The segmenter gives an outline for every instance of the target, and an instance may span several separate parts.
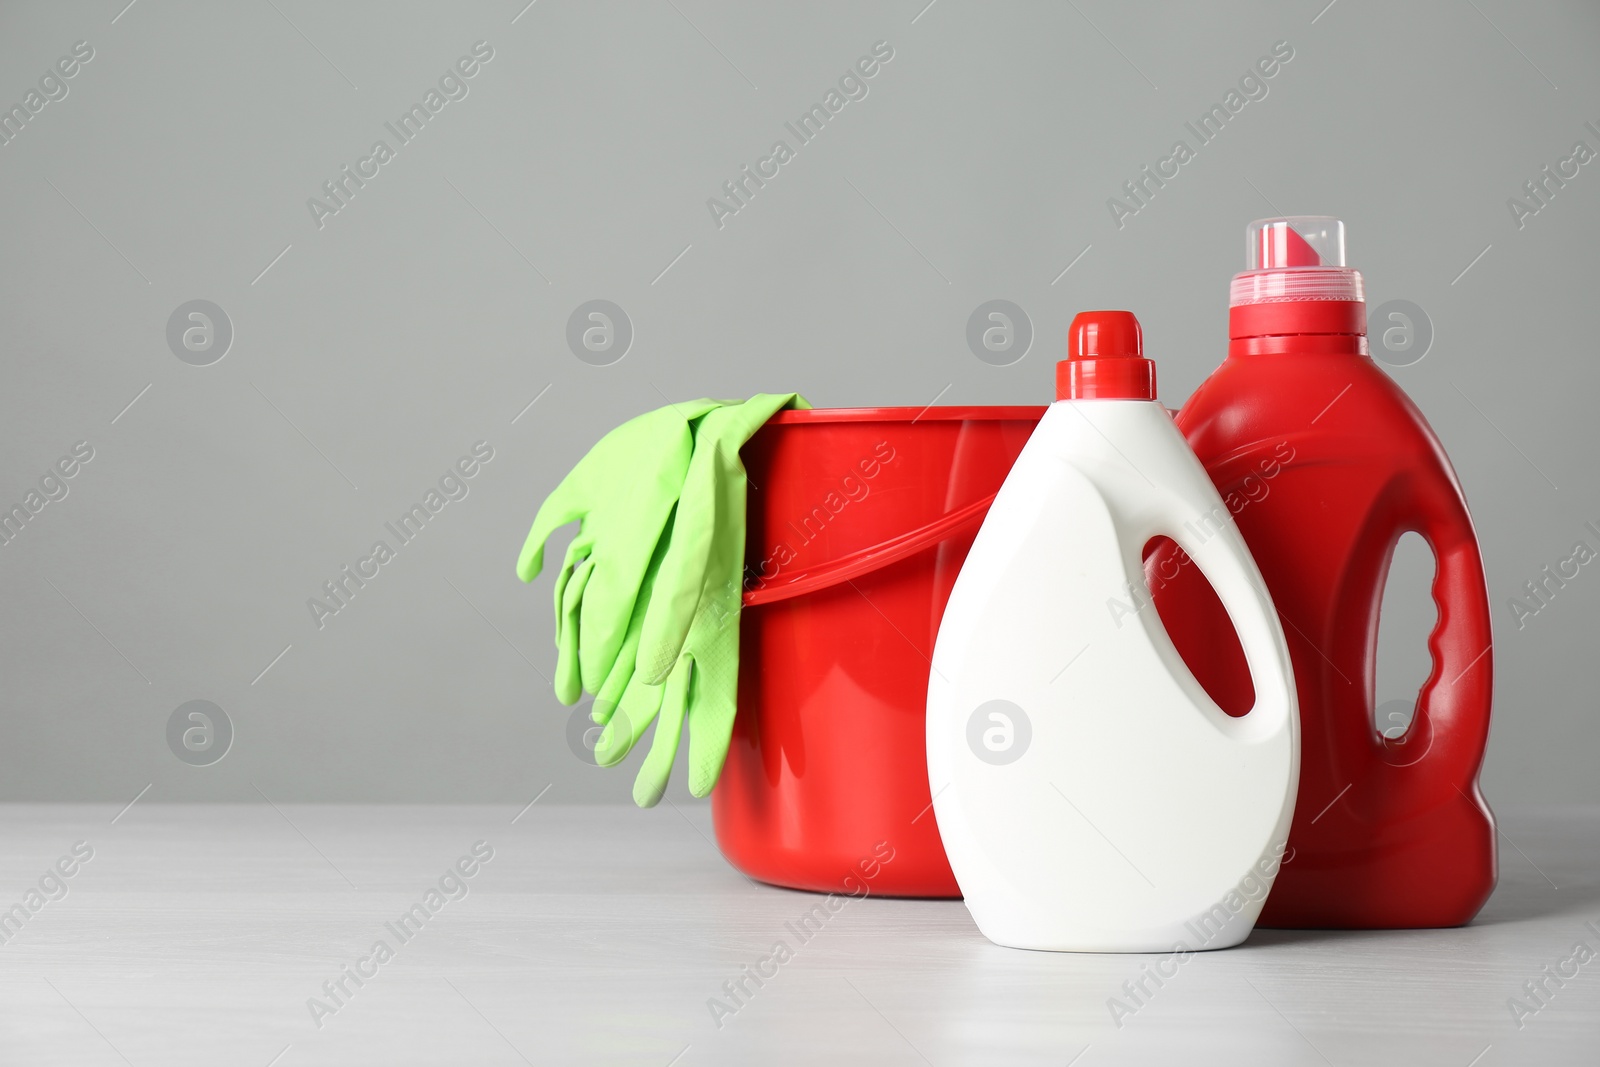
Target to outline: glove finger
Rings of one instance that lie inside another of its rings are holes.
[[[609,714],[609,719],[596,745],[595,752],[597,763],[601,766],[610,766],[622,760],[632,749],[661,709],[665,687],[644,685],[635,673],[622,697]]]
[[[671,535],[671,520],[669,516],[638,585],[626,631],[616,652],[607,665],[605,681],[595,690],[597,697],[592,714],[595,722],[606,722],[631,686],[645,684],[641,678],[636,681],[636,660],[644,617],[652,596],[660,561],[667,549]],[[585,596],[585,620],[594,595],[592,587]],[[583,622],[585,635],[594,632],[596,627],[587,621]],[[585,674],[585,684],[590,684]]]
[[[713,572],[685,646],[685,658],[693,656],[695,667],[689,698],[689,785],[692,796],[703,797],[713,789],[726,758],[737,707],[741,597],[740,573],[743,556],[743,521],[733,525],[725,525],[711,565]],[[743,480],[732,478],[724,481],[718,507],[738,510],[742,521],[745,496]]]
[[[731,642],[717,642],[703,660],[697,660],[688,697],[689,747],[689,789],[696,798],[708,795],[716,784],[726,759],[737,709],[738,646],[736,635]]]
[[[517,573],[522,582],[532,582],[541,571],[545,544],[553,530],[583,517],[587,509],[580,504],[572,487],[573,477],[569,474],[546,499],[541,506],[519,555]]]
[[[715,422],[726,409],[719,409],[704,417],[699,434],[711,435],[703,444],[698,434],[695,454],[674,516],[672,541],[658,571],[657,582],[644,620],[638,667],[648,682],[661,683],[672,670],[692,624],[705,581],[716,531],[715,510]]]
[[[693,796],[702,797],[712,792],[724,764],[736,716],[739,666],[739,622],[742,588],[740,581],[744,556],[746,485],[743,470],[735,453],[728,468],[723,470],[716,501],[719,534],[709,566],[710,578],[685,647],[694,660],[693,682],[689,694],[689,787]],[[783,398],[758,398],[763,405],[777,402]]]
[[[554,684],[557,697],[565,705],[570,706],[578,701],[582,692],[579,662],[579,645],[580,631],[577,615],[583,600],[583,593],[595,568],[592,559],[585,559],[572,573],[571,580],[566,583],[558,613],[557,637],[558,655]]]
[[[579,662],[584,689],[598,694],[614,672],[625,647],[630,650],[625,654],[631,660],[637,656],[638,628],[634,622],[634,614],[648,598],[643,571],[646,560],[640,560],[638,566],[630,568],[628,560],[610,554],[602,563],[597,565],[585,591],[578,620],[582,633],[579,645]]]
[[[565,591],[575,568],[591,554],[592,542],[584,536],[582,528],[569,546],[562,566],[555,579],[553,591],[554,614],[558,641],[564,621]]]
[[[637,643],[637,634],[633,633],[625,643],[604,682],[597,691],[591,714],[591,721],[603,725],[609,722],[635,676],[634,659]]]
[[[662,703],[650,749],[635,780],[633,795],[636,805],[642,808],[654,807],[664,795],[681,737],[687,702],[687,694],[693,671],[693,660],[685,656],[671,674],[663,688]]]
[[[569,544],[564,557],[563,566],[569,569],[592,554],[596,540],[591,528],[591,520],[586,518],[580,525],[577,532]]]

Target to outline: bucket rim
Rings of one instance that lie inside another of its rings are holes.
[[[768,421],[768,425],[794,425],[861,422],[964,421],[1039,421],[1047,409],[1046,405],[985,406],[979,404],[935,407],[860,407],[791,409],[778,412]]]

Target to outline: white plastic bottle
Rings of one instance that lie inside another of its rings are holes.
[[[1001,946],[1068,951],[1129,952],[1213,949],[1236,945],[1249,934],[1284,855],[1299,775],[1298,715],[1287,645],[1265,586],[1221,498],[1154,394],[1154,365],[1143,357],[1140,325],[1129,312],[1088,312],[1073,321],[1067,360],[1057,364],[1057,401],[1046,413],[997,496],[963,566],[944,614],[932,662],[927,713],[927,760],[938,828],[968,908],[984,935]],[[1162,534],[1174,539],[1214,587],[1240,638],[1257,696],[1246,716],[1230,718],[1206,694],[1180,658],[1149,599],[1141,560],[1146,543]]]

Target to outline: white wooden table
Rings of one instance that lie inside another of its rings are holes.
[[[560,807],[544,800],[518,816],[515,807],[169,806],[140,802],[115,819],[116,806],[0,806],[0,1063],[38,1065],[582,1064],[1066,1064],[1413,1065],[1600,1064],[1600,957],[1576,969],[1519,1028],[1507,1003],[1549,967],[1558,968],[1580,942],[1600,953],[1600,807],[1503,811],[1501,886],[1477,922],[1463,930],[1375,933],[1259,931],[1240,949],[1193,956],[1119,1027],[1107,1006],[1153,957],[1039,954],[1001,949],[983,940],[959,902],[851,900],[802,944],[789,929],[819,898],[751,883],[730,868],[713,846],[707,807]],[[741,1004],[724,991],[781,939],[793,954]],[[481,840],[494,854],[433,899],[426,892]],[[417,929],[393,927],[413,905],[440,905]],[[737,1010],[713,1020],[712,997]],[[77,841],[94,850],[86,863],[72,857]],[[386,962],[372,955],[380,939],[393,950]],[[323,987],[343,978],[337,1002]]]

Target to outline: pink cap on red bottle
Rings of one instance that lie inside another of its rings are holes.
[[[1233,278],[1230,288],[1230,339],[1249,344],[1230,345],[1230,351],[1267,353],[1282,350],[1343,349],[1354,343],[1363,352],[1365,343],[1338,339],[1365,338],[1364,287],[1360,273],[1346,265],[1344,225],[1340,219],[1324,216],[1295,216],[1256,220],[1246,228],[1247,269]]]
[[[1151,400],[1155,399],[1155,373],[1153,361],[1142,357],[1142,328],[1133,313],[1120,310],[1084,311],[1076,315],[1069,329],[1067,359],[1056,364],[1056,399],[1128,399]]]
[[[1346,265],[1344,227],[1340,219],[1323,216],[1298,216],[1257,220],[1249,224],[1246,235],[1247,269],[1234,277],[1230,290],[1230,306],[1295,301],[1362,301],[1364,297],[1361,274]]]

